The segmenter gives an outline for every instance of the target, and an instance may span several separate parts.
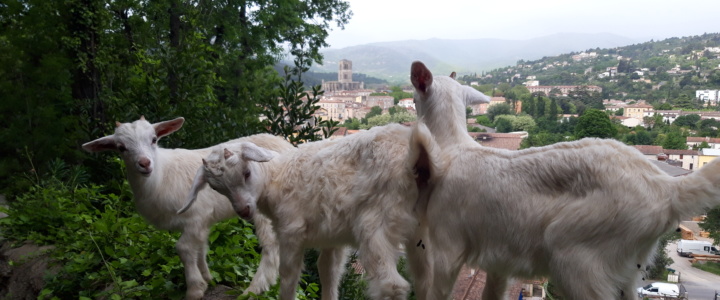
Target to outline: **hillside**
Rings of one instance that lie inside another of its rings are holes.
[[[353,60],[353,69],[361,73],[395,82],[407,82],[408,69],[413,60],[421,60],[433,70],[441,74],[456,71],[461,75],[515,64],[520,59],[537,59],[547,56],[595,48],[608,48],[628,45],[638,41],[612,34],[586,34],[562,33],[548,36],[526,40],[481,39],[463,40],[435,39],[375,43],[338,49],[329,49],[322,52],[325,58],[323,66],[314,66],[312,70],[318,72],[336,72],[338,60],[345,59]]]
[[[682,94],[694,99],[696,89],[720,89],[720,33],[702,35],[645,42],[622,47],[598,48],[581,52],[571,52],[561,55],[544,57],[536,60],[520,60],[510,66],[462,77],[464,81],[495,86],[502,83],[508,83],[512,86],[522,84],[533,76],[542,85],[597,85],[603,87],[603,99],[643,99],[653,101],[678,98]]]

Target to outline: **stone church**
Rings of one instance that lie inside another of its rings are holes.
[[[348,91],[364,89],[364,82],[356,82],[352,81],[352,61],[345,59],[339,61],[338,77],[338,81],[334,81],[322,82],[322,88],[326,93],[330,93],[340,91]]]

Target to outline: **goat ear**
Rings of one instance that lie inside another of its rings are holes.
[[[226,148],[223,149],[224,155],[224,159],[226,159],[226,160],[232,156],[233,155],[234,155],[231,151]]]
[[[463,96],[466,105],[469,105],[483,103],[490,103],[491,98],[483,93],[469,86],[462,86]]]
[[[252,143],[243,143],[242,148],[242,158],[247,161],[266,162],[270,160],[275,157],[277,153],[258,146]]]
[[[224,153],[225,164],[232,167],[240,163],[240,159],[238,155],[234,152],[226,148],[223,149]]]
[[[160,138],[170,134],[180,129],[184,122],[184,117],[180,117],[175,119],[167,121],[159,122],[160,123],[153,124],[157,137]]]
[[[433,75],[432,74],[423,63],[419,61],[414,61],[411,66],[411,81],[416,90],[422,93],[426,93],[428,89],[432,83],[433,79]]]
[[[193,204],[197,198],[198,193],[207,185],[207,181],[204,173],[204,166],[201,166],[196,173],[192,186],[187,197],[186,204],[181,209],[177,211],[177,214],[181,214],[188,210]]]
[[[453,71],[450,75],[449,77],[453,79],[456,79],[457,75],[457,73]]]
[[[117,146],[113,135],[109,135],[84,144],[83,143],[82,147],[85,151],[92,152],[98,152],[112,150],[117,150]]]

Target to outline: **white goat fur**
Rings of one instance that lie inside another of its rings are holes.
[[[157,146],[157,140],[179,129],[184,122],[183,118],[151,124],[142,118],[132,123],[117,124],[114,134],[84,144],[83,149],[92,152],[111,150],[118,151],[127,168],[127,178],[132,189],[137,210],[149,223],[160,229],[183,232],[175,247],[184,266],[187,286],[186,299],[198,299],[202,298],[209,282],[212,278],[206,261],[208,236],[211,226],[220,221],[236,217],[235,212],[222,195],[211,190],[200,193],[197,200],[202,204],[180,216],[176,212],[183,204],[197,169],[202,165],[202,158],[211,153],[209,148],[192,150],[182,149],[165,149]],[[277,278],[278,258],[277,245],[270,220],[262,215],[256,215],[254,222],[258,238],[262,247],[262,259],[256,274],[246,292],[261,293],[275,283]],[[237,139],[230,142],[249,141],[278,152],[295,148],[281,138],[264,134]]]
[[[426,257],[416,258],[429,260],[426,273],[416,274],[417,299],[448,299],[461,266],[465,263],[484,269],[488,273],[483,299],[504,299],[508,278],[548,276],[552,278],[563,295],[569,299],[634,299],[636,284],[644,265],[651,259],[661,235],[676,228],[682,219],[720,204],[720,160],[715,160],[686,177],[671,177],[654,165],[637,150],[614,140],[588,139],[517,151],[512,151],[483,147],[465,138],[467,133],[442,123],[455,116],[454,111],[465,106],[457,95],[464,92],[460,85],[449,77],[433,77],[421,63],[415,62],[411,71],[419,113],[437,139],[445,138],[440,147],[445,155],[446,167],[438,172],[428,203],[426,220],[428,235],[425,239]]]
[[[418,185],[425,185],[433,167],[427,156],[435,149],[428,149],[430,135],[420,136],[410,142],[411,129],[394,123],[332,141],[322,141],[300,145],[298,151],[280,155],[269,162],[259,164],[243,155],[251,145],[245,145],[244,149],[230,149],[239,159],[229,156],[225,163],[207,160],[204,172],[210,186],[228,196],[236,210],[244,211],[248,205],[253,212],[257,208],[272,219],[280,247],[281,299],[293,299],[300,276],[304,248],[320,248],[321,252],[318,266],[323,287],[322,299],[337,299],[337,286],[342,274],[345,259],[344,250],[346,246],[358,247],[360,261],[367,273],[369,295],[375,299],[405,299],[409,285],[396,270],[398,246],[403,243],[408,247],[415,247],[412,236],[417,225],[417,219],[413,211],[417,201]],[[250,170],[257,181],[245,182],[244,175]],[[226,165],[224,172],[213,170]],[[414,170],[419,170],[417,177]]]

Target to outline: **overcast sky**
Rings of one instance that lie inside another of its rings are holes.
[[[407,40],[412,39],[423,40],[433,38],[456,39],[469,39],[492,38],[519,40],[544,36],[562,32],[577,33],[612,33],[635,39],[647,40],[696,35],[720,32],[720,0],[504,0],[439,0],[429,1],[417,0],[409,1],[387,0],[348,0],[353,16],[343,31],[337,28],[331,31],[327,41],[332,49],[375,42]]]

